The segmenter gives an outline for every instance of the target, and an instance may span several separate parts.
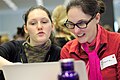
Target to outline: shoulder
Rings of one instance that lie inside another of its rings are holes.
[[[106,43],[109,48],[112,49],[110,48],[118,49],[120,45],[120,33],[107,31],[108,30],[102,30],[101,37],[101,43]],[[112,46],[112,47],[111,48],[111,46]]]
[[[17,41],[14,40],[7,42],[3,44],[1,44],[1,46],[6,47],[16,47],[20,45],[23,45],[21,44],[25,41]]]
[[[116,40],[120,41],[120,33],[107,31],[106,29],[102,28],[102,30],[101,34],[102,38],[107,39],[109,42],[109,40],[112,41],[116,41]]]
[[[61,55],[66,54],[66,55],[71,52],[74,52],[78,47],[79,43],[77,39],[73,39],[75,40],[72,40],[68,42],[62,47],[61,51]]]
[[[59,51],[60,53],[61,47],[58,46],[54,44],[52,44],[50,50]]]
[[[62,49],[65,48],[70,49],[72,47],[76,47],[74,46],[78,45],[78,40],[76,39],[75,39],[68,41],[62,48]]]
[[[108,30],[107,35],[109,40],[118,41],[120,42],[120,33],[114,32],[109,32]]]
[[[22,45],[23,41],[10,41],[5,43],[4,43],[0,45],[0,56],[2,56],[6,58],[10,58],[7,56],[9,56],[13,57],[14,55],[15,54],[19,52],[19,51],[22,47]]]
[[[59,56],[60,55],[61,47],[58,46],[54,44],[52,44],[50,49],[48,53],[53,56]]]
[[[61,50],[60,57],[62,59],[70,57],[71,56],[69,56],[71,52],[75,52],[75,51],[78,47],[78,41],[79,40],[76,39],[72,40],[68,42],[63,46]]]
[[[58,61],[60,58],[60,54],[61,48],[59,46],[52,44],[47,56],[47,60],[48,58],[48,54],[50,57],[49,61]]]
[[[12,40],[14,41],[11,41],[4,43],[0,45],[0,52],[5,53],[11,53],[9,54],[17,52],[21,49],[23,48],[22,43],[25,41],[18,41]]]

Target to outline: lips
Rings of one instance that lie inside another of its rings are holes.
[[[80,33],[82,34],[78,34],[77,37],[82,37],[86,34],[84,33]]]
[[[39,36],[43,36],[44,34],[44,32],[39,32],[38,34]]]

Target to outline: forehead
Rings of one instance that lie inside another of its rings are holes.
[[[33,10],[29,13],[28,18],[29,19],[37,17],[47,17],[48,19],[48,15],[44,10],[40,9],[35,9]]]
[[[77,22],[79,20],[84,20],[88,19],[90,15],[85,14],[82,10],[81,7],[74,7],[70,8],[70,10],[68,12],[68,20],[73,22]]]

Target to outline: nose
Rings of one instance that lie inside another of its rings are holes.
[[[74,31],[76,34],[80,32],[80,28],[79,28],[75,25]]]
[[[37,27],[38,29],[42,29],[43,26],[42,25],[39,21]]]

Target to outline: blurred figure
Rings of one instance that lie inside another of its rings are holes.
[[[110,25],[107,25],[107,24],[103,26],[106,30],[113,32],[113,30]]]
[[[120,27],[117,32],[120,33]]]
[[[1,37],[1,44],[6,42],[10,41],[8,34],[2,34]]]
[[[65,22],[67,18],[66,9],[63,5],[59,5],[53,10],[52,15],[52,17],[55,28],[55,40],[57,44],[58,45],[62,47],[63,45],[64,47],[64,44],[70,40],[74,39],[74,35],[64,26],[64,22]]]
[[[1,43],[1,34],[0,36],[0,45]]]
[[[17,32],[13,37],[14,40],[25,40],[26,36],[24,29],[24,26],[20,27],[17,27]]]

